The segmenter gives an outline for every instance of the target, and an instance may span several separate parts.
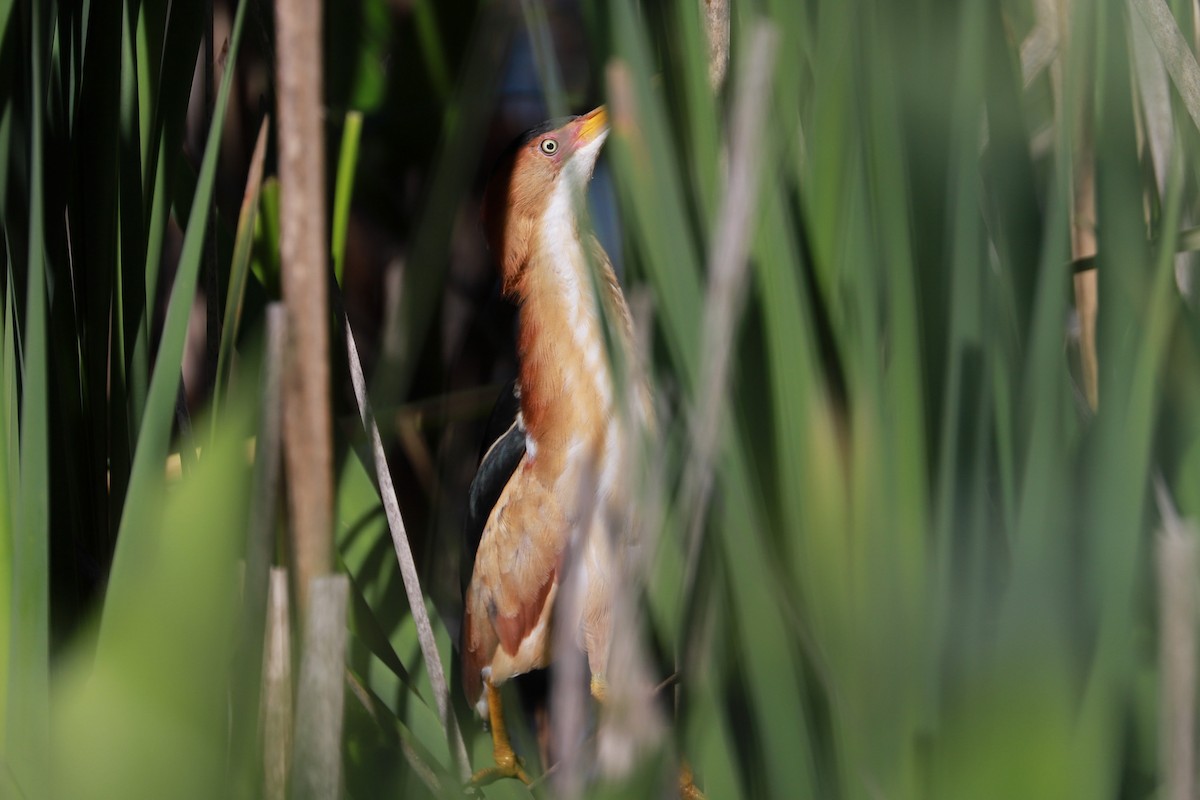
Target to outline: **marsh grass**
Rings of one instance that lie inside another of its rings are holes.
[[[656,521],[636,636],[672,686],[671,735],[625,779],[583,781],[588,796],[650,796],[673,785],[676,755],[685,754],[710,797],[1190,797],[1194,718],[1195,674],[1173,644],[1194,640],[1195,609],[1159,616],[1159,598],[1194,598],[1194,525],[1200,506],[1200,327],[1191,293],[1200,163],[1193,4],[1150,0],[1063,3],[777,0],[731,4],[728,75],[715,93],[701,2],[581,2],[592,73],[615,119],[609,146],[627,292],[649,298],[648,358],[660,419],[643,501]],[[236,76],[271,47],[269,6],[235,1],[207,138],[193,168],[181,155],[204,17],[201,3],[0,2],[0,224],[4,242],[0,404],[0,796],[199,797],[261,795],[264,750],[278,763],[287,741],[259,717],[263,620],[269,565],[291,563],[273,519],[278,477],[260,461],[279,434],[261,347],[267,300],[279,294],[280,191],[271,144],[235,179],[243,213],[212,213]],[[347,796],[454,796],[460,776],[425,663],[455,664],[456,610],[444,559],[457,552],[455,475],[470,470],[476,442],[461,444],[485,412],[429,373],[447,328],[440,305],[463,226],[455,221],[478,166],[512,31],[531,26],[553,103],[582,104],[568,71],[554,71],[550,4],[458,3],[462,25],[423,1],[395,17],[381,0],[366,0],[346,19],[327,19],[331,274],[349,294],[356,211],[384,206],[373,171],[387,148],[404,148],[420,175],[421,209],[407,218],[405,264],[364,367],[424,592],[406,595],[376,485],[375,454],[349,395],[342,320],[330,315],[335,414],[335,562],[349,579],[343,769]],[[182,357],[206,236],[215,240],[222,297],[216,394],[190,442],[175,423]],[[728,326],[713,318],[706,296],[728,199],[749,185],[746,238],[730,257],[746,266],[745,303]],[[760,29],[779,42],[765,88],[768,112],[752,136],[735,136],[744,81]],[[473,768],[490,763],[489,741],[452,685],[452,705]],[[684,467],[696,459],[697,419],[710,437],[711,490],[699,504]],[[712,331],[729,347],[727,378],[709,382]],[[167,453],[201,446],[177,481],[165,479]],[[1161,529],[1186,566],[1153,559]],[[409,598],[426,604],[431,635],[420,641]],[[528,797],[526,788],[507,781],[485,788],[486,797]],[[436,465],[425,485],[407,479],[419,458]],[[756,186],[726,171],[758,169]]]

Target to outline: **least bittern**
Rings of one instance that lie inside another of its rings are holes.
[[[603,699],[611,635],[609,590],[617,560],[607,521],[622,518],[620,478],[631,415],[620,411],[609,348],[631,351],[631,316],[607,255],[582,218],[586,189],[608,129],[604,107],[583,116],[549,123],[524,134],[502,158],[486,189],[483,218],[489,245],[499,263],[503,292],[519,304],[518,358],[515,419],[485,454],[471,488],[468,528],[473,564],[466,592],[462,638],[463,678],[468,699],[491,723],[496,768],[477,773],[476,780],[505,775],[529,781],[507,738],[497,687],[514,676],[549,665],[553,614],[565,549],[574,529],[583,532],[578,567],[583,585],[578,642],[587,655],[594,696]],[[644,421],[649,415],[649,398],[644,385],[623,383],[633,400],[625,405]]]

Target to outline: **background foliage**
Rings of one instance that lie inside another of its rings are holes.
[[[713,95],[702,7],[696,0],[364,1],[327,4],[324,68],[333,274],[358,341],[443,660],[451,664],[459,610],[459,523],[484,421],[501,383],[513,374],[512,311],[500,299],[477,225],[478,190],[497,151],[520,130],[550,115],[610,101],[617,123],[593,195],[594,216],[647,332],[663,441],[644,503],[659,510],[639,633],[678,682],[671,738],[627,779],[588,782],[589,795],[645,796],[672,786],[669,752],[685,753],[710,797],[1187,797],[1194,767],[1195,541],[1186,521],[1200,512],[1200,342],[1190,250],[1200,188],[1195,6],[1185,2],[749,0],[732,5],[730,79]],[[250,156],[274,101],[273,8],[260,0],[196,3],[0,0],[0,220],[4,251],[0,384],[0,795],[18,797],[208,797],[262,793],[258,689],[266,577],[254,546],[286,566],[286,539],[251,524],[269,481],[245,456],[275,414],[261,357],[266,308],[279,294],[279,199],[272,131],[258,160]],[[348,379],[340,323],[333,325],[338,564],[351,581],[343,751],[346,796],[453,795],[460,785],[417,642]],[[705,336],[717,323],[706,298],[739,142],[729,136],[754,32],[765,22],[777,38],[767,116],[756,126],[745,301],[733,330],[729,390],[711,382]],[[696,409],[719,409],[714,493],[690,537]],[[453,688],[473,767],[490,764],[489,741]],[[1159,600],[1170,563],[1182,565],[1174,628]],[[487,797],[529,795],[512,781],[487,787]]]

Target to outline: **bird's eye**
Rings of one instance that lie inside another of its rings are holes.
[[[553,155],[558,149],[558,144],[556,140],[547,138],[541,141],[540,146],[540,151],[547,155]]]

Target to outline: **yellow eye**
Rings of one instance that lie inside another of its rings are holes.
[[[552,155],[558,151],[558,144],[556,140],[547,138],[541,141],[540,146],[540,151],[547,155]]]

